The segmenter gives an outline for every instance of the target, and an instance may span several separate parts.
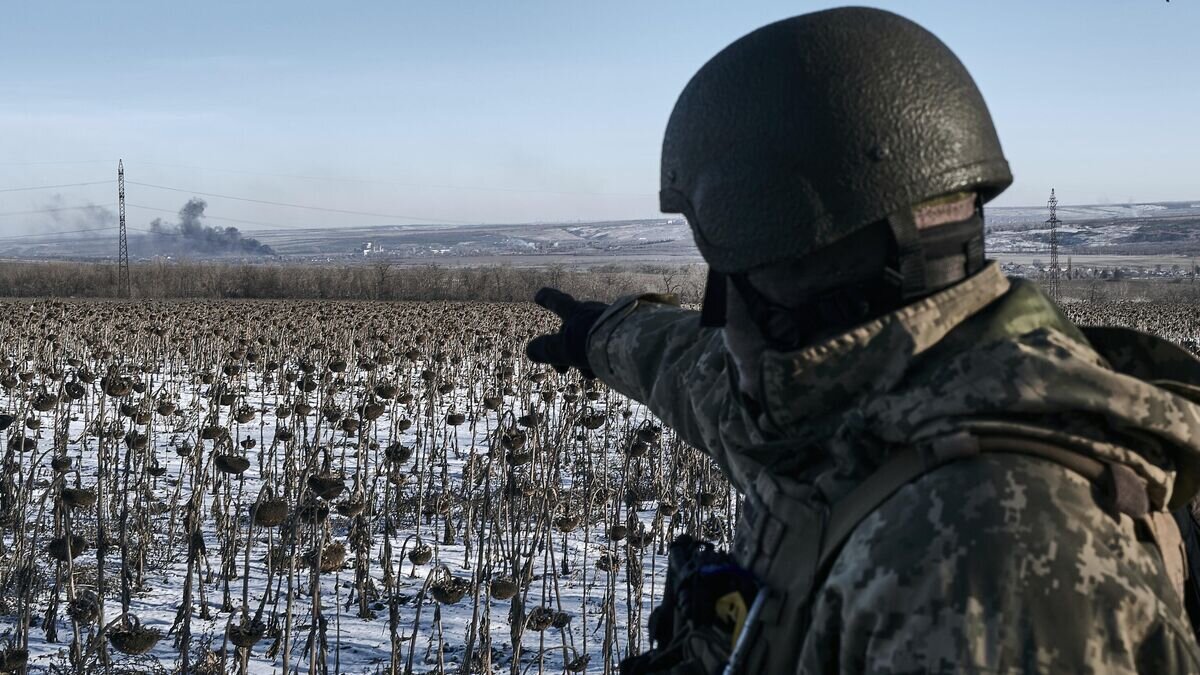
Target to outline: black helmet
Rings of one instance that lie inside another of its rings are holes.
[[[921,248],[910,216],[913,205],[950,193],[977,193],[980,204],[998,195],[1013,181],[984,100],[964,66],[940,40],[916,24],[892,13],[870,8],[840,8],[790,18],[762,27],[727,46],[696,73],[677,100],[666,130],[662,155],[660,205],[664,212],[685,214],[693,230],[697,246],[713,271],[732,275],[775,262],[800,258],[880,221],[891,223],[899,254],[895,275],[912,277],[907,259]]]

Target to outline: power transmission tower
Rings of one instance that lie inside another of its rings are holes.
[[[1059,222],[1056,215],[1057,200],[1055,195],[1055,191],[1052,187],[1051,195],[1048,201],[1050,216],[1046,222],[1049,226],[1050,232],[1050,244],[1051,252],[1049,286],[1049,294],[1056,303],[1059,298],[1059,267],[1058,250],[1057,229]]]
[[[119,159],[118,170],[119,232],[119,258],[118,293],[120,297],[131,298],[131,286],[128,253],[126,222],[125,195],[123,161]]]

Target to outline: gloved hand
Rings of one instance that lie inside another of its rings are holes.
[[[544,287],[535,294],[534,301],[539,305],[552,311],[562,319],[562,326],[557,333],[538,336],[527,344],[526,352],[529,359],[535,362],[549,364],[559,373],[565,373],[571,367],[578,368],[583,376],[590,379],[595,377],[587,358],[587,338],[592,327],[609,305],[597,301],[579,302],[570,295],[556,289]]]

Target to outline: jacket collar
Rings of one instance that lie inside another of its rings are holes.
[[[820,433],[812,423],[834,412],[843,411],[863,397],[891,390],[900,383],[913,360],[931,348],[962,322],[1008,292],[1010,285],[995,262],[990,262],[983,270],[958,284],[823,342],[790,352],[765,351],[761,361],[761,391],[758,400],[763,401],[764,427],[794,438],[798,434]],[[801,426],[808,427],[809,433],[800,431]]]

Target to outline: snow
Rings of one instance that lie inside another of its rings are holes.
[[[165,392],[179,402],[183,417],[153,417],[150,452],[134,453],[134,462],[165,466],[165,475],[151,479],[148,499],[129,498],[131,509],[153,520],[149,567],[144,589],[133,593],[129,611],[165,635],[147,656],[130,658],[112,651],[113,658],[148,668],[154,663],[170,671],[180,657],[171,630],[187,578],[187,541],[181,521],[192,492],[193,459],[213,454],[212,440],[182,458],[175,450],[215,413],[234,439],[254,438],[258,445],[245,452],[251,467],[237,480],[205,468],[203,538],[206,547],[204,617],[197,597],[190,624],[194,651],[220,650],[228,624],[240,620],[243,555],[250,509],[263,485],[262,462],[273,485],[303,457],[273,440],[279,425],[294,429],[314,458],[319,447],[333,448],[334,465],[348,477],[346,495],[351,494],[359,451],[375,441],[380,449],[367,452],[369,482],[363,488],[379,511],[399,497],[388,485],[382,449],[395,440],[418,451],[404,468],[410,475],[402,495],[414,495],[414,465],[440,486],[441,452],[446,454],[447,493],[466,490],[499,509],[501,485],[507,476],[546,482],[554,459],[512,469],[503,467],[503,450],[492,455],[491,494],[468,488],[468,460],[486,462],[502,414],[536,409],[551,417],[547,429],[558,430],[558,438],[541,440],[538,453],[570,453],[575,458],[595,458],[600,481],[618,489],[624,455],[617,449],[648,413],[612,392],[590,406],[607,417],[604,426],[572,441],[570,420],[586,401],[546,404],[530,394],[559,386],[552,375],[543,386],[526,383],[496,412],[473,408],[466,386],[425,401],[394,405],[356,436],[320,424],[320,407],[302,422],[278,420],[272,412],[284,401],[277,384],[265,383],[257,370],[242,377],[246,403],[258,413],[250,424],[232,422],[230,407],[214,406],[212,388],[198,384],[164,361],[149,390]],[[519,535],[489,527],[482,538],[475,532],[470,550],[464,543],[462,527],[451,543],[442,544],[440,516],[428,521],[398,515],[397,529],[389,537],[379,516],[371,520],[370,579],[382,596],[370,603],[375,617],[360,618],[351,597],[356,581],[349,518],[333,513],[328,538],[346,543],[348,563],[334,573],[319,575],[319,596],[327,620],[328,672],[353,673],[389,672],[392,644],[387,605],[397,603],[400,657],[407,660],[411,649],[415,672],[459,669],[473,618],[489,617],[494,670],[512,670],[511,602],[489,599],[485,586],[455,605],[438,605],[423,592],[432,571],[441,564],[453,576],[476,579],[500,574],[478,569],[481,545],[526,548],[533,562],[533,580],[522,594],[526,610],[543,604],[572,616],[567,627],[520,635],[522,667],[561,671],[565,661],[589,654],[588,672],[603,671],[605,644],[613,661],[630,651],[631,626],[643,626],[664,584],[665,557],[654,552],[668,539],[668,524],[656,516],[656,501],[639,504],[638,521],[655,530],[655,543],[646,550],[643,574],[627,580],[628,562],[612,575],[595,568],[597,556],[610,547],[627,552],[606,542],[603,521],[564,535],[545,524],[544,514],[525,504],[514,512]],[[53,533],[53,475],[47,464],[57,412],[44,413],[37,453],[22,455],[22,477],[33,473],[36,486],[29,503],[47,506],[28,522],[39,527],[36,559],[43,574],[54,575],[54,564],[40,549]],[[68,455],[81,459],[81,486],[96,486],[100,440],[84,432],[99,414],[100,393],[94,384],[85,399],[70,406]],[[310,672],[305,644],[312,615],[309,570],[299,569],[294,577],[296,588],[288,653],[291,671]],[[58,643],[48,642],[42,625],[32,627],[28,645],[34,670],[63,664],[73,630],[64,610],[68,599],[65,586],[59,591]],[[279,542],[286,529],[253,528],[247,610],[252,615],[267,592],[267,542]],[[120,550],[113,548],[106,557],[105,623],[120,615]],[[282,673],[283,650],[269,657],[270,635],[250,650],[245,673]],[[233,531],[226,522],[236,524],[236,573],[229,581],[231,606],[223,607],[221,549]],[[433,563],[415,567],[402,557],[417,534],[436,546]],[[78,590],[95,577],[96,549],[91,548],[73,562]],[[95,542],[95,507],[76,516],[76,531]],[[0,410],[17,410],[26,395],[19,389],[0,393]],[[384,543],[390,546],[395,591],[388,595],[384,587]],[[415,383],[424,364],[396,365],[396,376]],[[109,442],[106,462],[125,462],[126,445]],[[569,490],[581,474],[565,465],[557,489]],[[443,421],[450,410],[467,411],[467,423],[451,428]],[[213,508],[228,494],[235,511],[231,521]],[[337,403],[348,411],[356,404],[349,393],[363,388],[349,385]],[[655,447],[644,462],[667,462],[667,451]],[[16,627],[11,613],[0,621],[0,638]],[[634,631],[634,652],[648,647],[643,629]],[[301,533],[300,554],[314,547],[313,533]],[[608,625],[603,618],[603,599],[616,597]],[[228,668],[238,660],[231,643],[224,648]],[[35,617],[46,615],[44,593],[32,610]],[[405,432],[394,431],[395,420],[414,420]],[[109,530],[117,530],[119,512],[108,515]],[[113,419],[114,399],[108,398],[105,419]],[[148,504],[162,504],[163,513],[153,515]],[[570,572],[560,575],[564,552]],[[287,620],[280,600],[278,621]],[[14,545],[5,531],[5,547]]]

